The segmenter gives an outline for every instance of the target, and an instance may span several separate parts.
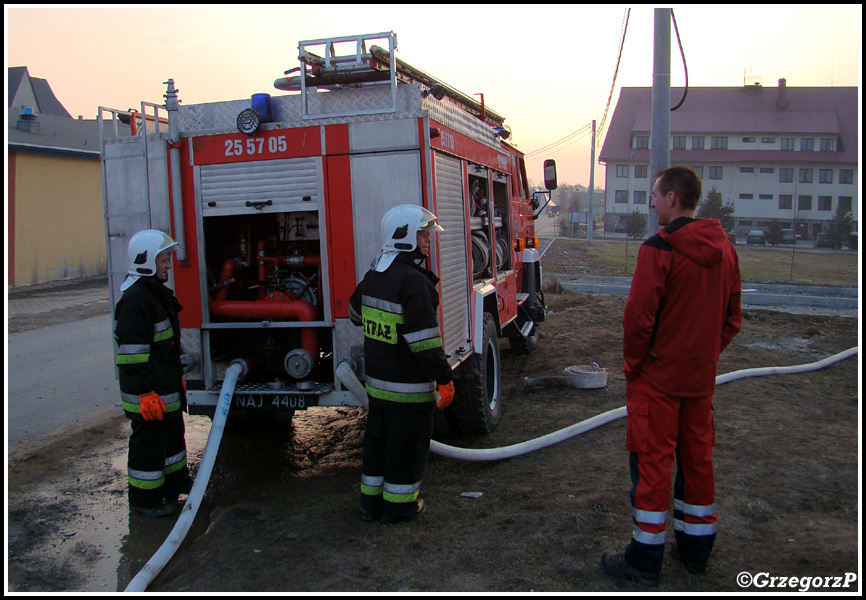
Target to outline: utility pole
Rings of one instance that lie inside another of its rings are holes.
[[[594,224],[593,208],[594,198],[594,172],[595,158],[596,136],[596,120],[592,120],[591,150],[591,161],[589,189],[588,215],[587,220],[587,242],[592,243]]]
[[[654,174],[670,166],[670,70],[671,8],[655,8],[654,13],[654,46],[653,69],[651,144],[650,174],[649,181],[651,186],[655,184]],[[647,231],[648,235],[654,234],[658,228],[658,217],[655,210],[648,210]],[[650,204],[652,203],[652,186],[649,192]]]

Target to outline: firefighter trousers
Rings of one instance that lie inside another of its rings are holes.
[[[630,491],[634,523],[633,536],[626,550],[626,560],[636,569],[650,573],[660,573],[665,543],[667,514],[670,503],[671,475],[675,460],[677,467],[674,483],[674,528],[678,550],[685,559],[698,565],[706,565],[716,536],[717,524],[714,503],[714,476],[712,456],[715,439],[713,422],[712,395],[699,398],[678,398],[666,396],[640,378],[628,383],[627,402],[627,448],[630,453],[630,468],[633,487]]]
[[[364,451],[362,467],[361,502],[362,509],[374,515],[402,518],[412,515],[415,511],[423,473],[426,463],[433,427],[433,402],[407,407],[384,407],[372,397],[370,402],[364,438]]]
[[[174,418],[167,418],[161,421],[131,421],[132,432],[129,445],[128,464],[129,500],[132,506],[149,508],[160,505],[165,498],[171,498],[183,493],[188,493],[192,483],[187,464],[184,421],[181,415]]]

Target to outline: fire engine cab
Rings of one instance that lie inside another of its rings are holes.
[[[249,360],[249,372],[235,389],[230,414],[284,415],[316,406],[359,406],[359,402],[334,375],[338,364],[347,360],[363,382],[363,332],[348,320],[348,299],[381,247],[379,224],[384,213],[397,204],[416,203],[435,213],[445,231],[434,237],[428,267],[440,277],[440,324],[445,353],[454,370],[456,397],[444,415],[449,427],[461,432],[489,432],[499,423],[502,407],[499,342],[504,336],[516,352],[534,349],[545,308],[534,223],[540,204],[530,194],[522,153],[509,143],[510,132],[500,115],[473,99],[395,57],[396,35],[391,32],[299,42],[300,66],[274,82],[285,95],[256,94],[246,99],[180,106],[173,80],[168,80],[165,105],[142,103],[141,112],[100,108],[104,194],[110,284],[113,304],[128,267],[126,249],[130,236],[143,229],[161,229],[179,242],[169,283],[184,308],[180,315],[190,414],[214,414],[225,369],[236,357]],[[555,189],[555,164],[545,163],[546,189]]]

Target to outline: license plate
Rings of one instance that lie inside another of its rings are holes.
[[[314,404],[315,396],[299,394],[236,394],[233,399],[233,405],[237,408],[269,410],[304,410],[309,406]]]

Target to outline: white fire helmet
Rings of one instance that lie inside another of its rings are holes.
[[[390,265],[397,254],[401,252],[410,252],[416,249],[417,245],[416,235],[418,231],[441,232],[445,230],[439,225],[436,215],[418,205],[404,204],[392,208],[382,217],[381,228],[383,243],[382,250],[373,263],[373,268],[380,272],[385,271]]]
[[[164,252],[175,250],[179,245],[171,237],[159,230],[148,229],[136,233],[130,240],[128,247],[128,254],[129,266],[127,275],[120,287],[120,291],[124,291],[134,284],[142,276],[152,276],[156,274],[156,260],[158,255]]]

